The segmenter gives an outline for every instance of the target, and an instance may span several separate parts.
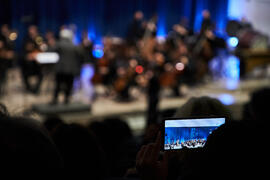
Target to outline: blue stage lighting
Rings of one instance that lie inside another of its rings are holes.
[[[226,88],[230,90],[233,90],[237,88],[239,84],[240,74],[240,60],[236,56],[230,55],[232,56],[229,56],[226,62],[225,66],[225,75],[227,80],[226,81]]]
[[[73,42],[75,45],[79,45],[80,43],[80,33],[78,30],[77,32],[73,32]]]
[[[219,100],[222,104],[227,105],[231,105],[235,103],[235,99],[232,95],[228,94],[220,94],[218,97]]]
[[[104,54],[103,47],[102,45],[97,44],[95,45],[94,46],[92,53],[95,58],[102,58]]]
[[[94,40],[96,39],[96,34],[94,30],[92,29],[94,28],[88,30],[88,38],[93,41]]]
[[[227,13],[228,18],[232,20],[239,20],[242,16],[243,18],[244,12],[244,8],[240,8],[238,7],[243,7],[245,5],[245,1],[243,0],[228,0]]]
[[[238,58],[235,56],[231,55],[227,60],[226,65],[226,74],[227,78],[238,80],[240,77],[240,62],[239,58]]]
[[[87,80],[91,79],[94,75],[94,69],[91,65],[87,64],[83,66],[81,72],[81,79],[89,81]]]
[[[157,37],[160,38],[165,38],[166,36],[166,34],[165,25],[163,24],[159,25],[158,26],[157,33]]]
[[[227,42],[230,47],[234,48],[238,45],[238,41],[239,42],[237,37],[232,37],[228,38],[228,41]]]

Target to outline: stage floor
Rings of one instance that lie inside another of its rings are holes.
[[[145,126],[145,121],[146,99],[145,95],[135,90],[133,94],[137,97],[134,101],[124,103],[115,101],[115,96],[106,96],[102,95],[97,97],[94,102],[93,100],[91,103],[89,91],[93,91],[94,87],[90,85],[87,92],[84,88],[75,90],[72,97],[72,103],[75,104],[79,102],[89,106],[89,111],[80,112],[64,113],[60,114],[60,117],[65,121],[69,123],[73,122],[83,124],[87,124],[95,120],[100,120],[106,117],[116,116],[124,118],[135,132],[140,132]],[[256,89],[270,85],[270,78],[254,78],[239,81],[236,88],[232,90],[226,89],[227,81],[209,81],[201,85],[194,87],[184,87],[185,96],[181,97],[167,97],[166,95],[168,91],[164,90],[162,96],[159,106],[160,110],[175,109],[180,107],[191,97],[208,96],[217,98],[230,108],[235,119],[240,119],[241,117],[242,105],[249,100],[249,94]],[[5,91],[6,92],[4,96],[0,98],[0,102],[6,105],[11,115],[24,115],[31,116],[39,120],[43,121],[43,116],[32,111],[32,106],[35,104],[48,104],[51,100],[54,86],[52,75],[44,78],[40,93],[35,95],[25,92],[24,89],[19,69],[10,69],[8,75],[8,79]],[[102,92],[102,87],[97,87],[101,93]],[[81,85],[79,86],[83,87],[85,86]]]

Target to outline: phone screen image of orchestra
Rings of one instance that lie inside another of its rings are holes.
[[[170,120],[165,120],[164,149],[165,150],[172,150],[186,148],[199,148],[204,146],[206,142],[208,136],[216,129],[221,125],[225,123],[225,118],[207,118],[203,119],[192,119]]]

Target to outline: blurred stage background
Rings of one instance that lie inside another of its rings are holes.
[[[170,97],[170,89],[164,88],[161,93],[161,100],[158,108],[163,112],[162,116],[170,115],[191,97],[204,95],[217,98],[231,109],[236,120],[241,118],[242,105],[249,100],[249,93],[258,88],[269,85],[269,40],[264,48],[245,49],[244,58],[250,62],[247,66],[245,75],[240,78],[240,57],[235,54],[239,39],[234,36],[229,36],[226,30],[228,23],[233,20],[238,21],[245,17],[255,30],[266,36],[270,35],[270,25],[269,21],[270,1],[264,0],[172,0],[169,1],[163,0],[82,0],[1,0],[0,13],[0,24],[9,24],[12,31],[16,33],[15,50],[18,55],[22,50],[22,43],[28,27],[33,24],[37,26],[41,35],[44,35],[47,31],[51,31],[58,35],[60,26],[69,25],[74,32],[74,43],[78,45],[81,43],[81,33],[86,32],[94,47],[98,44],[101,48],[94,49],[88,54],[93,54],[98,59],[103,57],[104,37],[124,39],[135,11],[139,10],[144,13],[144,18],[149,20],[155,13],[158,17],[156,35],[156,39],[166,39],[172,30],[173,25],[180,22],[181,18],[185,17],[188,21],[188,26],[195,34],[200,32],[202,20],[202,11],[208,9],[211,13],[211,19],[214,23],[216,36],[225,40],[228,44],[229,51],[233,58],[225,57],[219,54],[214,58],[219,59],[225,58],[227,63],[224,70],[225,75],[221,77],[206,77],[203,84],[199,84],[195,86],[181,85],[182,97]],[[108,89],[102,85],[92,85],[89,80],[94,76],[94,69],[91,62],[83,66],[80,77],[75,80],[71,104],[64,106],[64,113],[60,107],[58,115],[68,122],[75,122],[86,124],[92,121],[114,116],[123,117],[129,124],[135,133],[140,133],[144,128],[146,124],[147,96],[137,88],[131,88],[130,92],[133,99],[131,102],[121,102],[115,101],[115,96],[107,93]],[[47,104],[52,97],[52,92],[54,88],[53,74],[44,77],[39,95],[35,95],[25,92],[23,82],[17,62],[8,70],[7,81],[5,87],[5,95],[0,98],[1,102],[5,104],[11,113],[33,115],[42,120],[46,113],[53,113],[47,111]],[[38,111],[32,105],[40,104]],[[85,105],[82,109],[76,110],[81,104]],[[212,71],[221,71],[216,68]]]

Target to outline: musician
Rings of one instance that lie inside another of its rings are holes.
[[[47,31],[45,35],[46,43],[46,51],[49,52],[54,52],[56,49],[56,38],[54,32],[50,31]]]
[[[144,16],[142,12],[140,11],[136,11],[134,14],[134,15],[133,19],[128,28],[127,36],[127,40],[128,44],[134,46],[132,45],[136,45],[137,41],[142,38],[143,34],[143,26],[142,28],[143,18]]]
[[[184,34],[190,36],[193,35],[194,32],[193,31],[189,24],[189,19],[186,17],[181,17],[179,25],[183,27],[187,32],[188,33]]]
[[[35,58],[37,53],[41,51],[40,47],[43,43],[43,39],[39,34],[38,29],[35,25],[31,25],[28,29],[28,33],[26,37],[24,39],[23,45],[22,62],[21,64],[22,68],[22,72],[23,78],[25,85],[26,90],[35,94],[37,94],[38,93],[42,82],[43,76],[41,68],[41,65],[37,63],[36,58]],[[36,77],[37,81],[35,84],[31,83],[30,80],[31,77]]]
[[[211,15],[209,11],[207,10],[203,10],[202,14],[203,18],[203,20],[201,26],[201,34],[205,32],[207,30],[212,30],[213,28],[213,24],[211,19]]]
[[[64,103],[67,104],[70,102],[70,96],[72,91],[73,83],[75,76],[79,75],[81,67],[82,61],[82,52],[80,48],[74,45],[73,40],[73,32],[67,29],[64,29],[60,31],[60,41],[57,43],[56,48],[56,53],[57,51],[60,57],[59,62],[57,63],[55,68],[56,74],[55,81],[56,79],[56,86],[54,92],[53,100],[50,104],[57,104],[58,102],[58,96],[61,90],[63,90],[65,94],[65,98]]]
[[[190,35],[191,36],[193,33],[193,31],[189,28],[188,23],[188,19],[184,17],[182,17],[179,24],[177,24],[173,25],[172,31],[168,33],[168,39],[171,40],[174,46],[177,46],[178,42],[176,41],[183,40],[181,41],[186,41]]]
[[[94,62],[93,60],[94,58],[92,54],[93,48],[93,44],[91,40],[88,36],[87,30],[86,32],[85,30],[82,34],[82,38],[81,45],[80,45],[83,51],[84,61],[86,63],[90,63]]]
[[[135,68],[132,67],[132,63],[129,63],[130,60],[128,54],[129,48],[125,47],[127,48],[123,48],[123,52],[116,57],[114,64],[115,67],[113,67],[116,71],[116,76],[114,80],[114,88],[118,95],[116,100],[120,101],[121,102],[127,102],[131,100],[132,100],[130,96],[129,91],[130,88],[133,83],[134,78],[135,74]],[[137,60],[134,59],[136,62],[137,64]]]
[[[144,31],[143,38],[144,40],[150,38],[156,37],[157,31],[158,16],[159,15],[156,14],[152,15],[152,16],[149,21],[144,21],[142,27],[143,25],[143,33]]]
[[[215,56],[215,52],[217,48],[226,48],[226,44],[224,39],[220,38],[215,35],[214,30],[213,24],[211,18],[210,12],[208,10],[204,10],[202,13],[203,19],[199,36],[198,37],[196,44],[192,51],[192,59],[195,59],[197,68],[196,73],[196,77],[197,81],[201,81],[205,75],[209,72],[208,65],[209,61]]]
[[[0,39],[1,40],[4,42],[4,45],[7,50],[11,50],[14,51],[15,45],[14,46],[14,41],[16,38],[13,39],[11,35],[12,31],[11,33],[11,30],[7,24],[5,24],[1,26]]]
[[[13,60],[15,56],[14,51],[14,45],[13,40],[16,40],[10,37],[11,32],[7,24],[5,24],[1,26],[0,39],[0,96],[3,95],[5,80],[6,82],[6,76],[8,68],[9,68],[12,66]]]

